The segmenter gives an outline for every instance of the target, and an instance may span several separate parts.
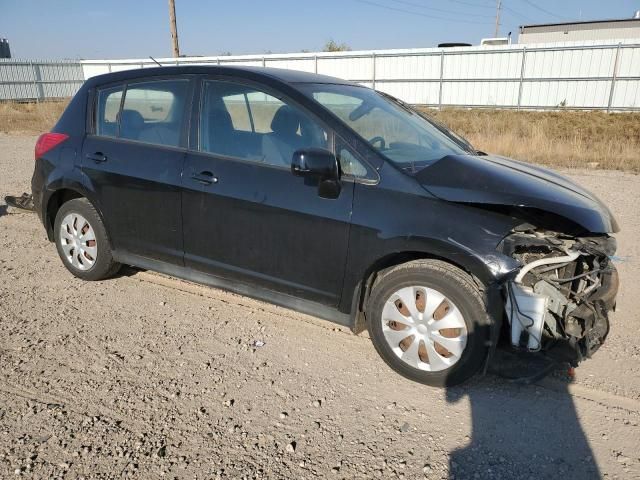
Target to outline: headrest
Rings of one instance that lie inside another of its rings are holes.
[[[300,126],[300,115],[288,105],[282,105],[276,112],[271,123],[271,127],[272,131],[278,134],[288,135],[292,135],[296,134]]]
[[[215,108],[210,111],[209,116],[209,128],[216,130],[224,130],[228,131],[234,129],[231,115],[229,113],[226,109],[222,108]]]
[[[144,119],[139,111],[133,110],[122,110],[120,114],[120,121],[121,129],[124,125],[124,127],[130,129],[142,129],[144,126]]]

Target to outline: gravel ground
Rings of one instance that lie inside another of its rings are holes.
[[[116,279],[90,284],[74,278],[64,269],[35,216],[7,208],[0,200],[0,478],[348,478],[640,478],[640,349],[636,335],[640,332],[639,296],[640,177],[617,172],[573,171],[567,173],[595,192],[613,208],[624,230],[618,235],[622,288],[610,338],[594,358],[579,367],[573,383],[559,375],[531,386],[518,386],[492,376],[477,378],[463,386],[441,391],[409,382],[389,370],[378,357],[368,339],[322,321],[250,299],[147,272],[128,270]],[[34,137],[0,136],[0,195],[28,191],[33,162]]]

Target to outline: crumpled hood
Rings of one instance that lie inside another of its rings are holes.
[[[421,185],[433,195],[447,201],[469,204],[511,206],[537,209],[564,217],[592,233],[613,233],[619,230],[617,222],[607,207],[591,193],[565,177],[547,169],[496,156],[448,155],[416,173],[415,177]]]

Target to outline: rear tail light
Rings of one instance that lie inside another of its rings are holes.
[[[46,153],[60,144],[69,138],[69,136],[65,134],[59,133],[43,133],[38,139],[35,148],[35,158],[37,159],[42,157]]]

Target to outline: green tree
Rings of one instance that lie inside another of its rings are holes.
[[[345,43],[339,44],[332,39],[328,40],[330,41],[327,41],[323,48],[324,53],[325,52],[334,52],[349,51],[351,50],[350,46]]]

